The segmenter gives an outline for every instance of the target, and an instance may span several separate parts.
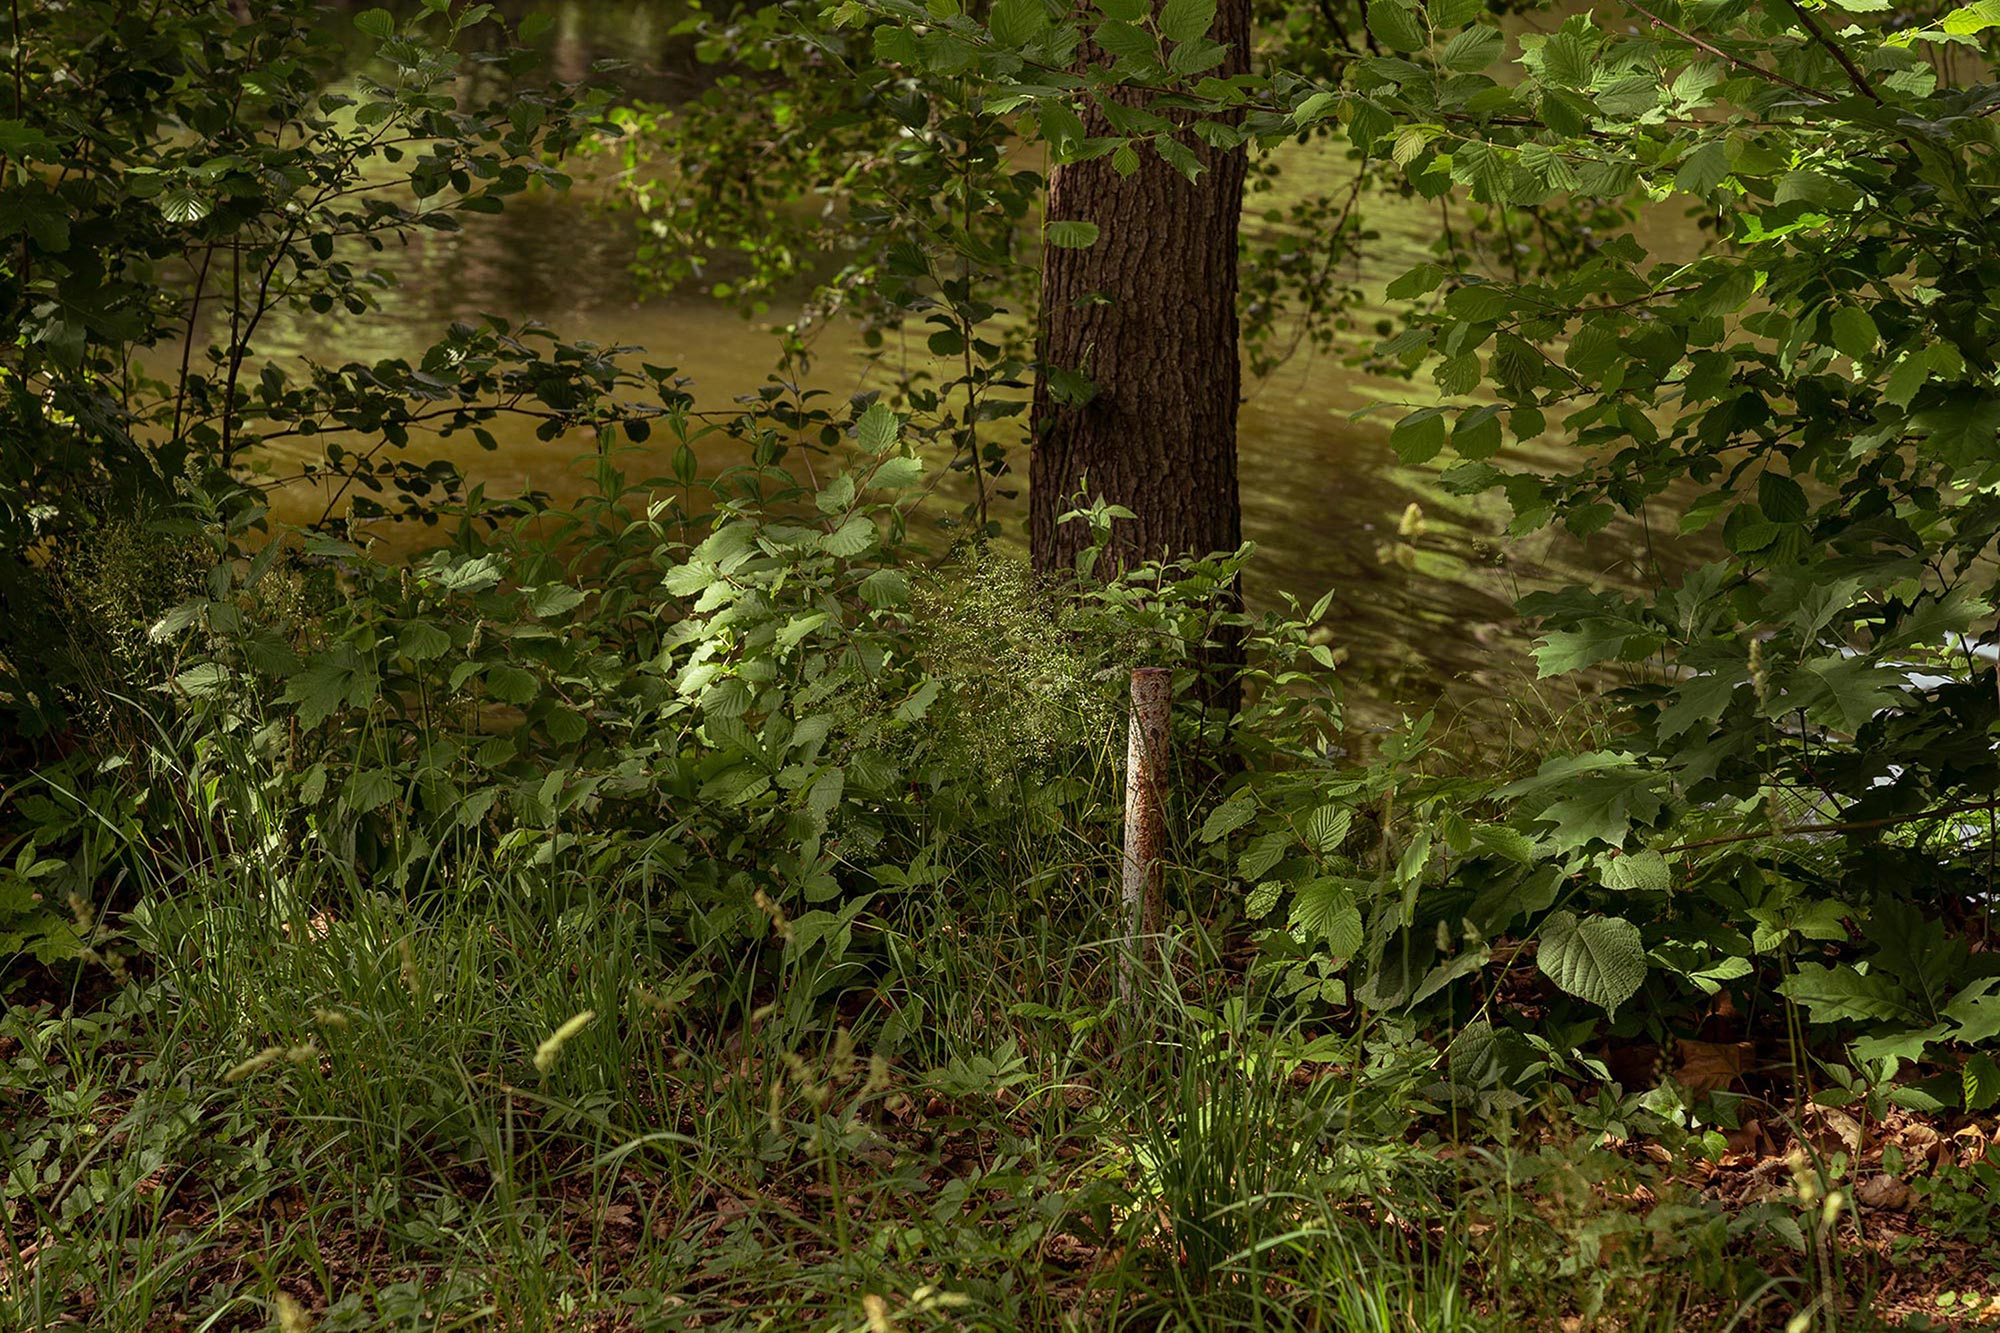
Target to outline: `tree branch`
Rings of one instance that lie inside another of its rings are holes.
[[[1883,100],[1867,79],[1863,72],[1839,43],[1813,19],[1808,11],[1796,0],[1786,1],[1813,40],[1824,49],[1839,63],[1857,90],[1880,105]]]
[[[1691,841],[1660,849],[1664,855],[1697,849],[1757,840],[1818,834],[1854,832],[1885,828],[1910,823],[1949,818],[1954,815],[2000,809],[2000,797],[1981,801],[1962,803],[1934,810],[1862,821],[1817,823],[1725,835]]]
[[[1739,69],[1765,80],[1791,89],[1821,102],[1832,102],[1839,99],[1730,53],[1668,22],[1633,0],[1623,0],[1627,7],[1647,18],[1654,26],[1665,30],[1703,51]]]

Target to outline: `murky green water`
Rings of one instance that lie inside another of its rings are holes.
[[[1544,535],[1518,542],[1503,537],[1505,507],[1444,496],[1431,469],[1403,467],[1386,446],[1391,410],[1354,422],[1350,414],[1375,402],[1404,402],[1424,389],[1365,376],[1330,356],[1301,354],[1267,378],[1248,381],[1239,424],[1245,532],[1262,551],[1249,594],[1259,602],[1284,589],[1307,601],[1334,589],[1331,628],[1349,655],[1353,701],[1361,715],[1380,718],[1448,694],[1462,700],[1513,686],[1521,669],[1523,640],[1510,608],[1520,591],[1558,576],[1626,583],[1641,575],[1639,555],[1651,546],[1634,526],[1614,527],[1585,547]],[[635,246],[632,219],[595,206],[599,193],[586,183],[569,195],[536,194],[511,201],[505,214],[473,220],[458,234],[426,233],[390,263],[403,282],[377,312],[320,326],[272,329],[260,351],[310,351],[343,360],[415,353],[450,319],[484,313],[545,322],[566,337],[645,346],[648,359],[691,376],[698,402],[721,408],[766,380],[776,347],[763,328],[695,290],[640,295],[627,270]],[[574,78],[605,56],[631,63],[618,77],[647,96],[669,99],[694,84],[683,42],[670,35],[678,0],[569,1],[553,5],[552,59],[558,73]],[[560,496],[578,491],[584,475],[574,462],[592,443],[582,438],[537,441],[529,427],[502,424],[498,453],[452,449],[465,473],[497,494],[534,486]],[[1364,219],[1378,235],[1355,277],[1371,293],[1426,255],[1441,226],[1435,207],[1369,198]],[[1338,187],[1352,169],[1335,147],[1287,150],[1279,199]],[[814,384],[841,393],[865,387],[865,366],[851,343],[834,330],[820,342]],[[1413,567],[1389,557],[1400,517],[1413,501],[1428,517]],[[291,516],[307,515],[311,497],[298,495]]]

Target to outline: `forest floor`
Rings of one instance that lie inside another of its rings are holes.
[[[774,972],[752,986],[756,1009],[716,1005],[710,978],[649,962],[626,914],[482,914],[472,908],[289,923],[211,904],[182,943],[101,996],[18,1002],[0,1017],[0,1117],[7,1165],[0,1328],[121,1330],[372,1329],[1342,1329],[1420,1333],[1473,1330],[2000,1328],[2000,1180],[1991,1124],[1853,1107],[1651,1134],[1646,1099],[1582,1089],[1504,1108],[1443,1107],[1421,1086],[1378,1078],[1363,1054],[1392,1035],[1260,1030],[1218,977],[1203,996],[1153,1006],[1136,1041],[1120,1037],[1099,951],[1043,933],[938,930],[888,944],[868,985]],[[1711,1054],[1681,1050],[1683,1077]]]

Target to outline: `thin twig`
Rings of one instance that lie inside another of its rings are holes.
[[[1863,72],[1839,43],[1815,21],[1798,0],[1787,0],[1788,5],[1797,15],[1808,34],[1840,64],[1853,84],[1863,94],[1880,105],[1883,100],[1867,79]]]
[[[1793,80],[1781,74],[1734,55],[1668,22],[1633,0],[1623,0],[1626,6],[1647,18],[1654,26],[1665,30],[1694,46],[1733,66],[1770,82],[1784,86],[1821,102],[1831,102],[1839,100],[1829,94]]]

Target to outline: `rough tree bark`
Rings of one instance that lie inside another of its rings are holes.
[[[1121,178],[1108,156],[1052,170],[1046,217],[1096,223],[1099,239],[1088,249],[1045,248],[1038,353],[1042,363],[1080,372],[1096,386],[1096,395],[1081,407],[1058,404],[1044,375],[1034,391],[1030,488],[1031,555],[1038,573],[1068,572],[1090,535],[1082,523],[1058,524],[1080,490],[1132,510],[1138,517],[1115,525],[1109,556],[1115,567],[1156,558],[1233,549],[1241,539],[1235,433],[1240,387],[1237,313],[1237,242],[1245,168],[1244,150],[1218,151],[1186,135],[1204,170],[1192,182],[1153,153],[1142,149],[1138,171]],[[1210,36],[1231,48],[1230,59],[1214,72],[1222,77],[1248,68],[1249,0],[1221,0]],[[1085,118],[1089,134],[1106,133],[1103,121]]]

